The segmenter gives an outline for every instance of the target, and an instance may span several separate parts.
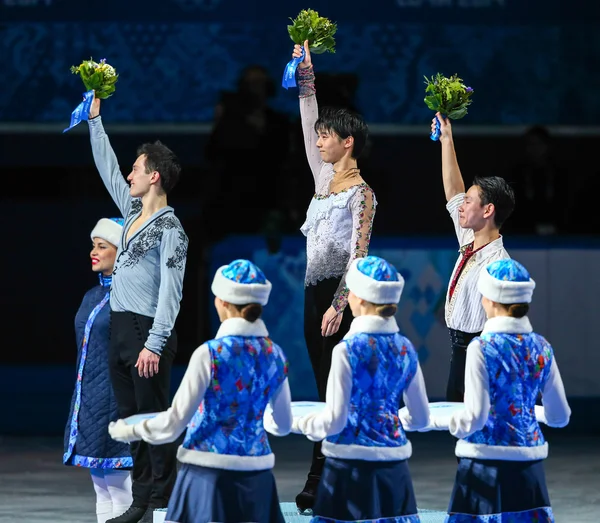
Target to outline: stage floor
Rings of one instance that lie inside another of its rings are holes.
[[[0,438],[0,523],[95,523],[95,503],[92,485],[86,470],[62,466],[62,438],[21,438]],[[545,465],[552,506],[558,523],[598,523],[600,519],[600,443],[599,437],[554,433],[549,438],[550,456]],[[457,462],[453,455],[453,439],[446,433],[410,434],[413,447],[413,456],[410,463],[419,509],[445,511],[451,490]],[[299,436],[289,436],[285,438],[271,438],[273,449],[276,455],[275,475],[277,479],[279,495],[282,502],[292,502],[303,485],[311,453],[311,443]]]

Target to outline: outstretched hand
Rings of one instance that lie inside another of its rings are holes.
[[[303,61],[299,63],[299,68],[303,69],[311,66],[312,65],[310,49],[309,48],[309,43],[307,39],[303,44],[304,50],[304,57]],[[292,58],[300,58],[302,55],[302,47],[297,43],[294,47],[294,50],[292,54]]]
[[[126,443],[130,443],[142,439],[136,435],[133,425],[129,425],[122,419],[120,419],[115,422],[111,422],[108,427],[108,431],[112,439],[121,442]]]
[[[444,118],[440,112],[436,112],[435,118],[432,119],[431,132],[434,133],[436,126],[436,117],[439,123],[440,141],[445,139],[452,138],[452,126],[449,118]]]
[[[99,116],[100,112],[100,106],[101,100],[95,96],[95,92],[94,95],[91,106],[90,105],[89,117],[90,119]]]

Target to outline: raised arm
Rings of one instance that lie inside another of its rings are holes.
[[[182,295],[183,279],[187,257],[188,239],[175,217],[167,217],[160,245],[160,282],[158,300],[155,317],[144,347],[160,356],[164,346],[173,329],[179,311]]]
[[[294,419],[293,432],[305,434],[310,441],[320,441],[329,436],[337,434],[343,430],[347,423],[352,386],[352,370],[348,358],[346,343],[342,342],[333,348],[331,367],[327,383],[326,398],[326,406],[321,412]]]
[[[444,190],[447,202],[458,194],[465,193],[465,185],[463,179],[457,160],[453,139],[451,124],[449,119],[445,118],[438,112],[436,116],[440,123],[440,130],[441,134],[440,139],[442,151],[442,174]],[[435,124],[435,117],[432,126],[432,131]]]
[[[300,110],[303,134],[306,154],[309,165],[314,178],[316,191],[319,192],[323,175],[322,171],[329,164],[325,164],[322,159],[316,144],[318,136],[314,128],[316,122],[318,118],[318,107],[316,98],[315,77],[308,43],[306,42],[304,46],[304,60],[298,65],[298,78]],[[293,57],[301,57],[301,46],[296,45],[293,53]]]
[[[354,259],[367,256],[375,213],[376,201],[375,196],[371,188],[365,184],[359,188],[350,200],[350,209],[352,214],[353,224],[353,230],[351,240],[351,249],[350,258],[346,269],[346,273]],[[348,289],[346,285],[344,274],[336,291],[332,302],[332,306],[336,312],[341,313],[347,305],[348,299]]]
[[[175,441],[185,429],[199,407],[212,378],[212,363],[209,349],[207,345],[203,344],[192,355],[184,376],[173,400],[171,407],[167,410],[162,412],[155,417],[133,425],[128,425],[121,419],[109,425],[109,432],[112,438],[118,441],[127,442],[142,440],[152,444],[162,444]]]
[[[100,99],[95,98],[92,104],[89,116],[88,123],[90,131],[90,137],[94,161],[105,186],[121,213],[122,217],[128,217],[132,199],[130,195],[129,186],[125,180],[120,170],[119,164],[103,126],[100,114]]]

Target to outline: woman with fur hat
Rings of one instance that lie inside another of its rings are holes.
[[[534,332],[527,315],[535,284],[524,266],[510,258],[492,262],[482,270],[478,280],[478,288],[482,296],[482,303],[488,318],[482,333],[469,344],[466,361],[464,409],[456,412],[447,419],[432,417],[432,428],[447,429],[459,440],[456,445],[456,455],[459,459],[457,475],[448,510],[448,522],[489,522],[493,521],[546,522],[554,521],[546,484],[543,463],[548,454],[548,446],[538,422],[554,427],[563,427],[568,424],[571,413],[552,347],[545,338]],[[543,399],[543,407],[535,405],[540,393]]]
[[[323,411],[294,419],[294,431],[304,434],[312,441],[322,441],[322,452],[326,456],[322,478],[317,491],[313,522],[329,522],[375,520],[379,522],[412,523],[419,521],[412,483],[407,461],[411,454],[411,445],[405,435],[402,424],[413,430],[427,427],[429,420],[429,409],[425,386],[416,351],[410,341],[400,333],[394,317],[404,284],[403,278],[390,263],[375,256],[356,259],[351,265],[346,278],[349,291],[348,302],[354,318],[349,331],[333,350],[331,370],[328,380],[325,407]],[[408,413],[402,423],[397,414],[401,397],[406,404]]]
[[[96,511],[98,523],[104,523],[109,519],[119,516],[128,509],[132,502],[130,469],[133,463],[128,446],[111,439],[106,432],[106,425],[118,418],[118,411],[109,375],[108,353],[110,336],[109,331],[110,308],[109,299],[117,247],[121,235],[123,220],[119,218],[101,218],[91,232],[92,248],[90,254],[93,272],[98,274],[100,283],[85,294],[75,318],[75,328],[78,351],[77,362],[77,376],[65,433],[63,463],[67,465],[89,468],[96,494]]]
[[[177,453],[181,465],[167,511],[166,521],[173,523],[194,523],[198,521],[229,521],[265,523],[283,523],[274,477],[271,471],[275,460],[264,428],[274,435],[283,436],[290,432],[292,422],[290,390],[287,378],[288,362],[281,348],[270,339],[264,322],[259,317],[268,300],[272,285],[257,266],[246,260],[236,260],[217,270],[212,285],[217,312],[222,323],[214,339],[203,343],[194,353],[170,408],[154,417],[131,425],[121,419],[109,426],[109,432],[114,439],[125,442],[142,440],[155,445],[175,441],[187,427],[185,438]],[[267,403],[272,407],[272,414],[268,415],[264,426],[263,417]]]

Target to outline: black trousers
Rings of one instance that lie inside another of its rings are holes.
[[[452,350],[450,364],[450,371],[447,386],[446,397],[446,401],[453,402],[464,402],[464,384],[465,376],[466,354],[468,345],[473,339],[482,333],[467,333],[453,329],[449,329]]]
[[[345,308],[339,330],[333,336],[323,337],[321,333],[321,326],[323,315],[331,305],[335,293],[342,278],[331,278],[319,282],[315,285],[311,285],[305,288],[304,318],[304,335],[318,391],[319,400],[325,402],[327,382],[331,365],[331,358],[333,349],[348,331],[353,318],[349,305]],[[314,444],[312,462],[309,477],[321,478],[324,462],[324,457],[321,451],[321,442]]]
[[[170,383],[172,363],[176,352],[177,340],[174,330],[161,354],[158,373],[148,378],[140,377],[135,366],[140,352],[143,348],[154,319],[131,312],[111,312],[111,329],[109,360],[111,380],[121,419],[135,414],[155,412],[167,410],[170,405]],[[132,483],[133,505],[141,507],[163,508],[167,506],[175,482],[177,470],[176,463],[177,442],[161,445],[151,445],[143,441],[131,442],[131,453],[133,458]]]

